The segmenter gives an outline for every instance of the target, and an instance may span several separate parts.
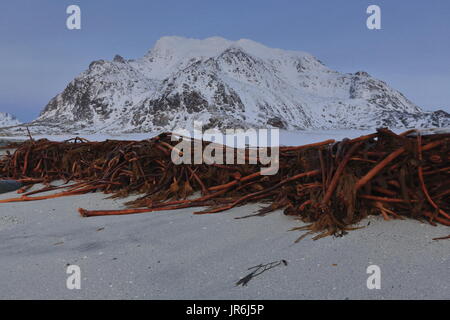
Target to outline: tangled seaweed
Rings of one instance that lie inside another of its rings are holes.
[[[127,209],[113,210],[94,210],[78,209],[82,217],[129,214],[194,207],[207,207],[195,214],[217,213],[252,202],[263,202],[267,205],[251,216],[262,216],[282,208],[286,215],[297,217],[308,224],[294,229],[307,231],[299,238],[318,233],[314,239],[332,235],[339,236],[355,228],[351,227],[369,215],[382,215],[385,220],[411,218],[450,226],[450,134],[434,134],[422,136],[419,131],[411,130],[399,135],[387,129],[379,129],[376,133],[354,139],[346,139],[340,142],[332,140],[297,147],[280,147],[279,172],[274,175],[261,175],[262,166],[258,164],[184,164],[176,165],[170,160],[176,144],[168,132],[148,140],[138,141],[118,141],[90,142],[79,137],[62,142],[32,139],[15,146],[16,150],[0,159],[0,179],[14,179],[26,184],[19,192],[21,196],[0,202],[33,201],[94,192],[104,192],[114,198],[137,194],[142,195],[135,200],[126,203]],[[39,190],[27,192],[35,183],[42,183],[46,186]],[[61,190],[53,195],[36,196],[36,194],[57,189]],[[66,183],[62,186],[50,185],[57,180],[62,180]],[[246,159],[249,159],[249,149],[245,148]],[[202,142],[204,149],[210,142]]]

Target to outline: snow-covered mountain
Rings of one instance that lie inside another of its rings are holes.
[[[118,55],[111,61],[100,60],[92,62],[89,68],[69,83],[65,90],[50,101],[37,120],[28,125],[33,132],[142,132],[168,130],[192,127],[193,120],[202,121],[206,126],[219,128],[276,127],[287,129],[373,128],[382,126],[395,127],[429,127],[450,125],[450,114],[443,112],[424,112],[400,93],[383,82],[362,71],[351,74],[344,74],[331,70],[309,53],[273,49],[250,40],[231,41],[217,37],[200,40],[177,37],[162,37],[144,57],[136,60],[126,60]]]
[[[2,112],[0,112],[0,128],[5,127],[15,126],[20,124],[20,122],[17,118],[12,115],[8,113]]]

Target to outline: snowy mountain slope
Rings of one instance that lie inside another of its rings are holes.
[[[250,40],[231,41],[216,37],[200,40],[175,37],[162,37],[144,57],[136,60],[126,60],[117,55],[113,61],[95,60],[87,70],[72,81],[63,92],[50,101],[37,120],[28,125],[33,132],[137,132],[160,131],[192,127],[192,120],[202,120],[207,127],[229,128],[242,127],[277,127],[290,130],[299,129],[312,129],[371,128],[386,126],[393,128],[450,126],[450,115],[442,111],[433,113],[424,112],[399,92],[364,72],[342,74],[328,68],[313,56],[307,53],[272,49]]]
[[[20,121],[17,119],[12,115],[8,113],[0,112],[0,128],[5,127],[15,126],[20,124]]]

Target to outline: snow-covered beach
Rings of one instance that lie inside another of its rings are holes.
[[[110,200],[100,193],[39,201],[0,204],[0,254],[2,266],[0,270],[0,299],[422,299],[450,299],[450,286],[445,277],[450,265],[448,240],[433,241],[432,238],[449,235],[448,227],[430,225],[412,220],[385,221],[373,216],[360,223],[365,227],[338,238],[328,237],[315,241],[307,238],[297,243],[293,243],[302,233],[288,230],[303,223],[276,211],[264,217],[234,219],[255,212],[259,204],[238,207],[226,212],[208,215],[192,215],[193,209],[187,209],[120,216],[81,218],[77,211],[79,207],[90,209],[122,209],[127,199]],[[333,138],[337,140],[356,137],[370,132],[345,131],[303,132],[280,132],[280,142],[285,145],[298,145]],[[251,280],[247,286],[235,286],[236,282],[250,272],[247,268],[285,259],[289,264],[272,269]],[[70,290],[66,288],[67,265],[78,265],[81,270],[81,290]],[[381,290],[369,290],[366,283],[369,276],[366,271],[371,264],[381,268]],[[145,139],[146,135],[114,137],[125,139]],[[0,194],[0,200],[17,196],[15,192]],[[46,137],[53,140],[64,140],[71,136]],[[102,140],[109,137],[86,136],[93,140]]]

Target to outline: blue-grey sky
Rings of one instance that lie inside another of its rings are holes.
[[[0,4],[0,111],[12,112],[23,121],[33,120],[50,99],[63,90],[70,80],[87,68],[91,61],[99,59],[111,59],[116,53],[128,58],[137,58],[143,56],[161,36],[174,35],[196,38],[219,36],[233,40],[248,38],[272,47],[306,51],[314,55],[330,67],[342,72],[352,72],[363,70],[389,83],[423,108],[431,110],[442,108],[450,112],[450,1],[446,0],[266,0],[229,0],[225,1],[205,0],[43,0],[2,0]],[[66,26],[66,8],[73,3],[79,5],[82,12],[82,30],[68,30]],[[366,26],[366,8],[372,4],[380,5],[382,12],[382,30],[368,30]]]

